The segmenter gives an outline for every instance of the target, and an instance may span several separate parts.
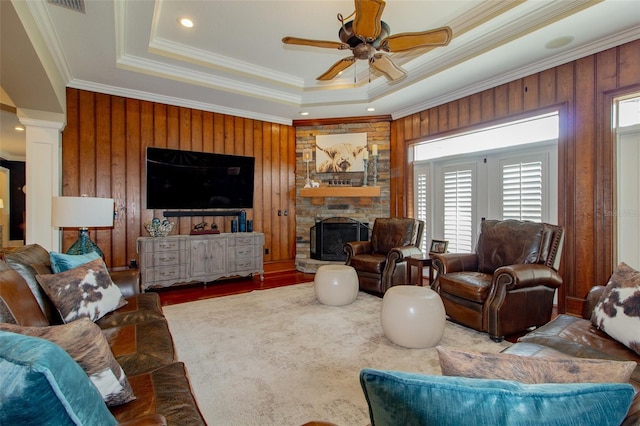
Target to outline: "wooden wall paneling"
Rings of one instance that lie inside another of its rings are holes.
[[[458,105],[458,109],[459,113],[458,115],[459,119],[458,120],[458,125],[460,129],[467,126],[471,124],[470,101],[470,97],[466,97],[455,101]]]
[[[111,121],[110,112],[110,96],[103,94],[96,94],[95,99],[96,117],[95,121],[96,145],[96,189],[95,196],[105,198],[112,198],[111,177],[111,146],[110,125]],[[112,264],[113,253],[112,242],[112,228],[106,228],[102,229],[98,228],[96,231],[96,239],[94,240],[103,252],[106,264]]]
[[[118,97],[110,97],[109,114],[110,118],[109,122],[110,126],[109,131],[110,139],[109,143],[110,149],[111,175],[111,195],[118,207],[119,215],[118,219],[114,221],[114,226],[112,230],[112,235],[113,247],[118,248],[113,251],[110,266],[123,266],[127,259],[126,247],[128,246],[127,241],[127,232],[129,225],[130,218],[135,214],[135,208],[129,205],[126,188],[127,176],[126,158],[125,119],[125,103],[124,98]]]
[[[271,259],[278,259],[280,255],[281,231],[282,223],[285,218],[284,213],[286,206],[283,201],[281,192],[280,169],[280,165],[278,159],[282,158],[281,153],[279,126],[273,123],[270,127],[270,148],[272,161],[270,169],[271,180],[270,189],[273,202],[272,209],[277,212],[272,222],[271,243]],[[280,211],[280,215],[277,214]]]
[[[439,112],[438,108],[430,108],[429,111],[429,126],[428,131],[430,134],[437,133],[439,128]],[[410,135],[411,139],[419,138],[420,134],[414,131]],[[415,129],[418,130],[420,129]]]
[[[141,235],[140,229],[144,227],[140,222],[141,213],[143,209],[140,188],[143,182],[141,179],[140,165],[142,160],[141,150],[141,128],[140,101],[137,100],[127,99],[125,103],[125,122],[123,126],[126,130],[124,145],[125,163],[126,171],[123,191],[126,197],[127,211],[126,229],[127,243],[126,242],[127,251],[124,258],[118,259],[120,263],[116,266],[122,266],[126,265],[129,258],[133,258],[136,251],[136,240]]]
[[[460,103],[458,101],[454,101],[449,103],[448,112],[448,125],[447,130],[454,128],[459,128]]]
[[[428,132],[430,120],[429,119],[429,110],[425,110],[417,114],[415,114],[416,118],[420,121],[420,126],[418,134],[427,134]]]
[[[524,99],[523,79],[519,79],[514,81],[507,83],[508,89],[508,111],[509,115],[517,114],[523,111]]]
[[[554,67],[553,69],[547,70],[540,73],[538,92],[539,99],[539,103],[540,107],[545,107],[557,103],[556,96],[557,91],[555,86],[556,80],[556,70]]]
[[[469,124],[472,125],[477,124],[482,122],[482,94],[480,93],[469,96],[469,113],[470,111],[469,120]]]
[[[263,209],[265,213],[263,215],[263,232],[265,235],[265,255],[264,260],[269,261],[273,259],[273,238],[274,222],[277,217],[277,205],[272,204],[274,199],[272,189],[272,148],[271,150],[272,141],[271,124],[267,123],[263,123],[262,128],[263,141],[262,164],[262,176],[263,180],[262,191],[265,195],[263,201]]]
[[[499,86],[494,89],[494,108],[496,117],[504,117],[508,116],[509,112],[509,101],[508,103],[509,86],[504,84]]]
[[[297,165],[296,154],[296,132],[294,127],[287,127],[289,140],[289,162],[288,160],[289,168],[289,201],[292,207],[293,214],[290,214],[289,219],[289,226],[290,232],[288,233],[289,237],[288,243],[289,251],[289,255],[287,258],[295,259],[296,255],[296,218],[298,213],[296,203],[296,169]]]
[[[166,142],[166,116],[163,109],[159,115],[162,119],[156,120],[155,112],[159,111],[154,103],[146,101],[142,101],[140,111],[140,136],[141,140],[140,147],[139,168],[138,177],[140,184],[140,194],[139,219],[138,224],[131,220],[131,223],[126,222],[127,226],[127,237],[125,243],[127,254],[123,261],[127,262],[132,259],[138,260],[136,242],[137,238],[128,237],[136,233],[140,236],[148,236],[144,223],[151,221],[154,217],[154,211],[146,208],[146,201],[147,197],[146,188],[146,152],[148,147],[154,147],[157,142],[156,137],[160,135],[160,142]],[[160,125],[160,131],[156,133],[156,124]],[[128,218],[128,216],[123,216],[123,218]]]
[[[391,124],[390,147],[390,153],[400,150],[404,151],[405,147],[405,141],[403,129],[404,129],[404,118],[393,121]],[[400,216],[401,214],[400,210],[398,207],[398,203],[397,190],[398,179],[394,172],[394,164],[392,156],[390,155],[390,207],[390,216]]]
[[[539,96],[539,74],[533,74],[535,75],[528,76],[523,79],[523,106],[526,111],[532,110],[540,107]]]
[[[448,130],[449,128],[449,104],[445,104],[438,107],[438,131],[440,132],[444,132]]]
[[[78,195],[79,191],[78,187],[79,181],[77,166],[79,159],[79,141],[80,137],[78,125],[70,127],[68,125],[65,129],[65,135],[69,135],[62,141],[62,167],[61,174],[62,179],[60,191],[60,196]],[[79,93],[74,91],[67,96],[67,122],[79,123]],[[73,243],[72,236],[73,234],[77,240],[78,232],[73,232],[61,229],[61,248],[64,252]]]
[[[595,108],[595,89],[594,60],[592,56],[577,61],[575,103],[577,116],[575,126],[572,130],[576,136],[575,162],[581,166],[576,168],[574,177],[575,187],[574,193],[576,222],[575,223],[576,241],[574,262],[582,264],[582,267],[578,268],[576,263],[576,282],[569,283],[570,295],[576,295],[582,293],[581,289],[588,288],[593,284],[594,275],[594,252],[598,249],[595,245],[594,225],[595,217],[595,189],[596,185],[595,176],[595,156],[596,152],[594,147],[595,129],[593,124],[596,119]]]
[[[481,107],[480,111],[481,113],[482,121],[489,121],[495,119],[495,104],[494,99],[495,93],[495,89],[484,90],[480,95],[481,97]]]
[[[640,52],[640,39],[623,45],[618,48],[619,53],[618,58],[618,70],[617,74],[618,82],[617,87],[625,87],[635,85],[638,83],[638,77],[640,66],[640,55],[637,54]]]
[[[596,54],[596,87],[597,101],[595,105],[596,119],[594,123],[597,135],[596,156],[596,164],[595,177],[597,184],[596,201],[595,245],[600,249],[596,261],[600,263],[596,268],[594,277],[598,283],[606,283],[610,275],[609,271],[613,271],[613,242],[615,241],[613,233],[613,217],[605,213],[614,210],[613,196],[615,192],[613,170],[613,155],[615,147],[611,134],[612,128],[610,119],[612,112],[611,98],[605,94],[609,91],[616,89],[618,81],[617,74],[619,49],[610,49]]]
[[[252,121],[253,135],[253,154],[255,158],[255,174],[256,178],[254,181],[254,230],[257,232],[264,232],[264,217],[268,213],[265,208],[265,197],[267,193],[264,191],[263,182],[261,178],[264,174],[263,165],[263,140],[262,123],[257,121]]]

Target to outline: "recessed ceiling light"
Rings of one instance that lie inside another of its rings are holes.
[[[188,28],[192,28],[194,25],[193,21],[191,19],[187,18],[179,18],[178,21],[182,26]]]
[[[562,36],[564,37],[559,37],[554,39],[550,41],[545,44],[545,48],[550,49],[556,49],[562,47],[563,47],[569,44],[574,40],[574,36]]]
[[[22,126],[18,125],[14,127],[14,130],[19,131],[23,131],[26,129]]]
[[[373,107],[369,107],[366,109],[368,112],[372,112],[375,111],[375,108]]]
[[[301,116],[308,116],[309,114],[309,112],[303,111],[299,113]]]

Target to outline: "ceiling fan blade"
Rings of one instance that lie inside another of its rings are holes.
[[[416,48],[432,46],[444,46],[448,44],[452,37],[452,30],[448,27],[443,27],[437,29],[413,33],[402,33],[393,35],[388,37],[382,41],[378,50],[383,50],[389,52],[397,52],[404,51]]]
[[[351,57],[345,58],[339,61],[334,64],[323,74],[318,77],[317,76],[317,80],[323,81],[327,81],[332,79],[336,77],[340,72],[344,70],[350,66],[355,62],[356,58],[352,56]]]
[[[405,70],[396,65],[392,59],[388,56],[384,54],[378,54],[374,55],[370,60],[370,65],[377,70],[384,74],[387,79],[391,81],[395,81],[400,79],[404,77],[407,73]]]
[[[376,39],[380,34],[382,28],[381,25],[381,17],[386,3],[382,0],[355,0],[355,16],[352,27],[354,35],[363,37],[366,41],[370,42]]]
[[[284,44],[297,45],[317,47],[324,48],[343,49],[347,49],[350,47],[344,43],[331,41],[313,40],[294,37],[285,37],[281,40]]]

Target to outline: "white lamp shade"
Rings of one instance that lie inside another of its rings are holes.
[[[1,198],[0,201],[0,209],[4,208],[3,200]]]
[[[87,228],[90,227],[108,227],[113,226],[114,212],[114,200],[110,198],[82,197],[53,197],[52,202],[52,226],[59,227]]]

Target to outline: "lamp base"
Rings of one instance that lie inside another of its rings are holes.
[[[86,254],[92,252],[97,252],[100,256],[104,258],[104,256],[102,252],[96,244],[90,239],[87,227],[79,229],[79,236],[77,241],[67,250],[67,254],[75,255]]]

